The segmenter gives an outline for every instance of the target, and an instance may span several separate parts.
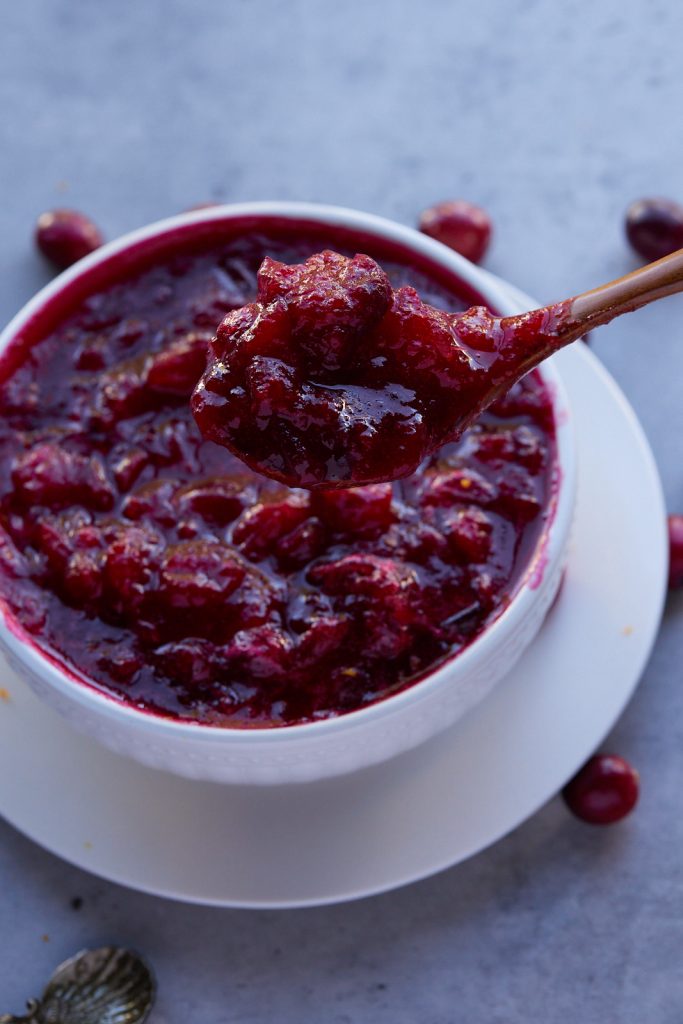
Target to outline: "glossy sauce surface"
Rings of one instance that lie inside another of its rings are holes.
[[[258,271],[256,301],[226,315],[210,345],[210,360],[191,397],[192,412],[204,437],[226,447],[252,468],[290,486],[326,489],[380,483],[406,477],[443,444],[458,440],[465,429],[494,401],[543,358],[561,346],[569,302],[511,317],[498,318],[482,305],[460,312],[448,312],[426,303],[412,286],[394,288],[379,264],[363,253],[351,257],[326,249],[293,266],[266,257]]]
[[[297,263],[324,247],[344,248],[330,230],[330,238],[252,234],[173,255],[86,300],[20,358],[5,359],[0,369],[0,561],[4,598],[36,641],[118,699],[167,715],[232,726],[269,726],[316,720],[349,711],[401,689],[470,642],[505,605],[538,538],[552,485],[554,442],[551,404],[538,375],[529,375],[459,440],[431,455],[416,473],[392,484],[373,484],[344,491],[294,490],[254,473],[224,449],[202,438],[190,414],[189,395],[205,363],[208,343],[225,314],[255,299],[257,268],[266,254],[286,263]],[[469,305],[425,274],[381,258],[393,286],[411,285],[426,302],[452,313]]]

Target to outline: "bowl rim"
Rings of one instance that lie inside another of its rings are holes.
[[[552,401],[555,422],[556,460],[551,496],[541,534],[508,604],[464,649],[401,690],[364,707],[326,719],[280,726],[233,727],[167,717],[160,713],[136,707],[100,689],[83,673],[61,661],[58,655],[42,648],[21,624],[0,593],[0,628],[3,644],[33,674],[76,703],[127,724],[170,738],[183,736],[213,743],[244,745],[254,747],[336,735],[403,711],[407,705],[418,705],[457,674],[464,675],[489,647],[502,641],[533,605],[545,568],[554,565],[564,550],[572,522],[576,481],[576,445],[569,400],[551,358],[540,367]],[[454,275],[504,315],[514,312],[509,295],[494,276],[416,229],[380,216],[334,205],[290,201],[269,200],[212,206],[185,212],[146,225],[103,245],[49,282],[21,308],[0,333],[0,356],[49,302],[95,268],[129,250],[195,225],[225,222],[248,217],[266,217],[348,228],[412,251]]]

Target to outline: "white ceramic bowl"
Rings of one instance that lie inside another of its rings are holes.
[[[153,767],[195,778],[224,782],[266,784],[300,782],[346,773],[387,759],[422,742],[456,721],[493,689],[534,638],[558,589],[565,558],[575,498],[575,449],[569,403],[555,368],[547,362],[542,370],[554,402],[558,457],[557,484],[539,543],[508,607],[461,653],[406,690],[370,706],[333,719],[273,729],[228,729],[168,719],[127,706],[86,684],[78,675],[39,649],[1,600],[0,643],[15,670],[29,682],[35,692],[76,726],[109,747]],[[106,267],[127,263],[132,255],[150,250],[188,232],[201,232],[220,222],[246,218],[254,224],[265,218],[342,227],[407,251],[454,276],[500,314],[514,312],[495,279],[444,246],[407,227],[371,215],[339,208],[298,203],[265,202],[212,208],[185,214],[148,226],[107,245],[63,273],[31,300],[0,335],[0,353],[20,334],[25,333],[48,304],[61,303],[65,295],[85,294],[107,276]]]

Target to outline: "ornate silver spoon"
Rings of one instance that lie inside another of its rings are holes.
[[[151,970],[138,955],[128,950],[112,947],[103,947],[98,949],[82,951],[60,965],[52,975],[40,1000],[30,1000],[27,1005],[27,1014],[23,1016],[4,1015],[0,1017],[0,1024],[141,1024],[146,1020],[154,1002],[156,987]]]

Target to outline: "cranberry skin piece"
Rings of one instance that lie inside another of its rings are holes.
[[[326,371],[336,372],[353,359],[355,351],[364,334],[372,330],[380,321],[391,305],[393,292],[388,277],[374,260],[362,253],[349,258],[329,250],[310,256],[303,264],[289,266],[266,256],[258,272],[258,300],[265,305],[279,299],[285,302],[293,340],[299,349],[308,372],[317,378]]]
[[[36,224],[35,237],[36,245],[44,256],[59,269],[65,269],[101,246],[105,241],[98,227],[85,215],[73,210],[59,209],[41,214]]]
[[[395,518],[392,508],[393,489],[391,484],[384,483],[355,488],[312,492],[311,500],[313,509],[318,511],[322,520],[333,530],[338,533],[361,537],[375,537],[387,530]]]
[[[633,249],[646,260],[657,260],[683,247],[683,206],[671,200],[660,198],[636,200],[627,210],[625,220],[625,229],[628,240]]]
[[[191,332],[177,339],[152,357],[147,368],[146,385],[154,391],[189,398],[196,384],[197,379],[203,372],[206,366],[209,344],[212,338],[199,332]]]
[[[487,213],[479,207],[464,200],[454,200],[440,203],[424,211],[419,218],[419,230],[459,253],[472,262],[477,263],[482,260],[489,246],[492,233],[492,223]]]
[[[568,807],[575,816],[588,823],[598,825],[606,825],[614,823],[626,817],[634,807],[639,797],[639,774],[625,759],[615,755],[601,754],[592,757],[586,763],[562,790],[563,797]]]
[[[12,478],[17,499],[27,508],[41,505],[54,510],[74,504],[107,511],[114,506],[114,493],[107,478],[102,458],[96,454],[88,457],[63,449],[56,443],[46,442],[35,446],[15,459],[12,470]]]
[[[676,589],[683,586],[683,515],[670,515],[668,519],[669,551],[669,577],[668,584],[670,589]]]

